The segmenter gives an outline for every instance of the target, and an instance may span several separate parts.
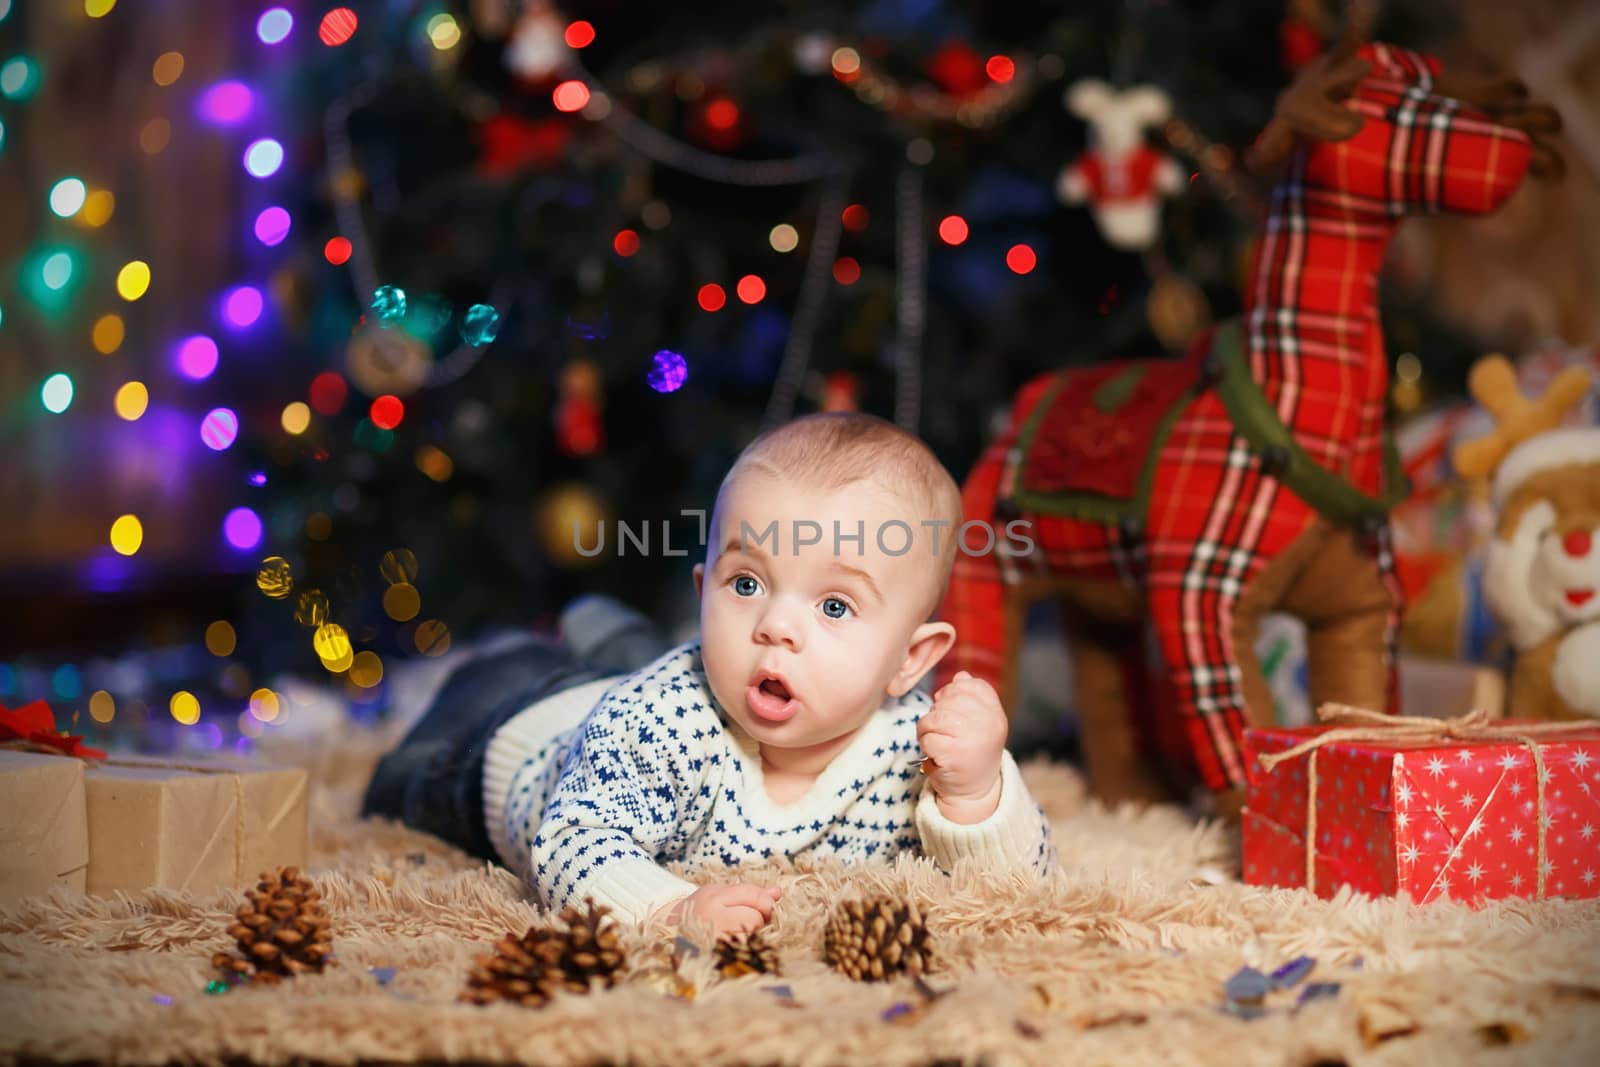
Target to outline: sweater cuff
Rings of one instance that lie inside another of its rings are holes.
[[[601,871],[570,894],[574,902],[592,895],[596,904],[610,906],[618,920],[636,924],[644,924],[657,909],[675,900],[692,895],[700,886],[667,871],[655,863],[643,857],[624,857],[607,862]]]
[[[1002,754],[1000,800],[994,813],[982,822],[967,824],[954,823],[940,812],[933,789],[925,786],[917,803],[916,821],[924,850],[941,869],[950,870],[958,860],[972,857],[989,867],[1034,870],[1038,857],[1046,851],[1044,819],[1028,792],[1010,751]]]

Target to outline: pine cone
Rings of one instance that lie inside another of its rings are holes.
[[[469,975],[466,989],[459,994],[458,1000],[481,1004],[507,1000],[529,1007],[541,1007],[563,986],[558,962],[562,949],[559,934],[551,928],[531,927],[520,939],[509,935],[496,943],[494,954],[479,957]]]
[[[236,911],[237,922],[227,929],[242,953],[242,959],[221,951],[213,955],[212,964],[228,976],[246,977],[265,984],[308,972],[319,972],[332,963],[329,922],[314,884],[293,866],[263,873],[256,887],[246,891],[247,902]]]
[[[597,981],[607,987],[618,984],[626,959],[614,924],[601,924],[610,909],[588,899],[583,912],[571,905],[559,913],[565,929],[533,926],[520,938],[510,934],[496,943],[494,954],[478,958],[459,1000],[482,1004],[506,999],[531,1007],[543,1006],[561,989],[579,993],[589,993]]]
[[[714,948],[716,964],[720,973],[725,977],[732,978],[750,974],[781,974],[780,961],[776,951],[766,942],[764,931],[758,930],[747,935],[742,933],[718,939]]]
[[[614,922],[602,926],[602,922],[612,909],[606,906],[598,906],[588,897],[583,912],[574,906],[565,907],[559,916],[568,928],[562,935],[564,945],[558,962],[568,989],[576,992],[589,992],[596,980],[608,988],[619,982],[626,960]]]
[[[924,920],[914,903],[900,904],[887,896],[865,902],[847,901],[834,911],[825,929],[824,957],[836,970],[856,980],[877,981],[903,974],[917,976],[931,969],[932,955]]]

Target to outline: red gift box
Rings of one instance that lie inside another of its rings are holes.
[[[1382,895],[1405,893],[1418,903],[1447,898],[1474,903],[1512,896],[1584,898],[1600,897],[1600,724],[1491,721],[1482,712],[1454,720],[1389,717],[1331,705],[1318,713],[1347,725],[1247,730],[1246,745],[1250,779],[1242,821],[1244,880],[1251,884],[1304,888],[1308,881],[1307,834],[1314,836],[1312,889],[1325,898],[1347,885],[1360,892]],[[1315,742],[1319,747],[1264,765],[1256,757],[1278,754]],[[1314,808],[1307,812],[1314,766],[1316,781]],[[1541,791],[1536,768],[1542,764],[1545,781]]]

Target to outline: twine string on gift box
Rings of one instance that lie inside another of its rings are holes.
[[[1390,715],[1344,704],[1326,703],[1317,708],[1318,718],[1327,723],[1343,724],[1281,752],[1258,755],[1259,764],[1270,773],[1278,764],[1309,752],[1305,841],[1306,887],[1316,892],[1315,847],[1317,820],[1318,752],[1328,744],[1369,741],[1385,742],[1446,740],[1520,743],[1531,753],[1536,773],[1536,899],[1545,898],[1546,839],[1545,816],[1545,765],[1538,739],[1556,738],[1594,729],[1594,725],[1582,722],[1515,723],[1494,724],[1488,711],[1480,708],[1451,719]]]

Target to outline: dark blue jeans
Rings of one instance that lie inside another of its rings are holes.
[[[579,659],[568,647],[542,640],[533,641],[465,663],[450,675],[435,699],[398,747],[380,760],[364,798],[362,814],[394,818],[415,829],[435,835],[479,858],[500,862],[486,831],[482,794],[486,747],[496,729],[532,703],[571,687],[641,667]]]

